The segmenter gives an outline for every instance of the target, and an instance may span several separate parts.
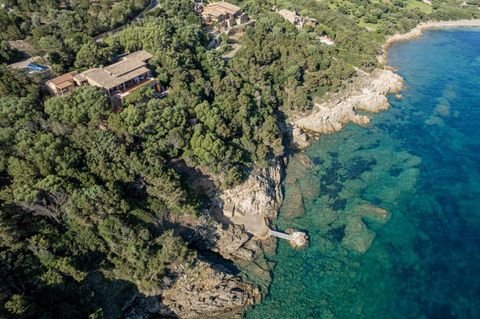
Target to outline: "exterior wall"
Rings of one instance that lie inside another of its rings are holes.
[[[53,83],[49,82],[45,83],[47,84],[47,90],[48,90],[50,94],[54,95],[58,95],[56,86]]]
[[[51,82],[46,82],[47,89],[51,95],[63,95],[71,91],[75,88],[75,85],[72,85],[61,90],[53,83]]]

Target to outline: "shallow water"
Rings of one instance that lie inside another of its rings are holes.
[[[245,318],[480,318],[480,31],[459,29],[427,32],[421,39],[395,45],[390,50],[389,63],[397,68],[408,84],[401,100],[391,97],[392,109],[374,116],[370,127],[349,126],[340,133],[323,137],[306,151],[307,159],[297,155],[288,167],[285,186],[286,198],[276,225],[280,230],[290,227],[306,230],[312,241],[307,249],[295,251],[285,242],[280,242],[276,255],[270,258],[276,262],[270,293],[263,302],[247,314]]]

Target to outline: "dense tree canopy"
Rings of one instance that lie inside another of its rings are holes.
[[[161,291],[163,279],[175,265],[189,266],[195,254],[175,232],[171,216],[198,215],[201,202],[174,163],[180,160],[214,177],[221,188],[241,182],[253,169],[265,167],[274,159],[284,154],[285,115],[306,111],[328,91],[340,89],[358,68],[368,71],[377,66],[376,56],[385,35],[407,30],[422,20],[471,17],[475,9],[454,7],[451,1],[434,0],[432,8],[420,1],[380,1],[358,0],[331,1],[289,0],[254,0],[236,1],[257,21],[243,35],[240,48],[232,59],[222,58],[222,50],[206,50],[211,36],[204,32],[191,0],[164,0],[144,18],[99,42],[92,37],[126,22],[148,4],[145,0],[126,0],[74,1],[38,0],[32,1],[0,0],[6,9],[0,11],[0,63],[12,62],[16,55],[7,41],[25,39],[42,53],[47,53],[55,72],[110,63],[118,53],[146,49],[154,55],[149,64],[162,85],[168,89],[168,95],[160,100],[149,90],[139,90],[128,98],[122,112],[113,112],[105,93],[93,87],[81,87],[66,96],[44,97],[39,79],[0,65],[0,279],[0,317],[27,318],[119,318],[117,298],[104,291],[137,291],[146,295],[157,295]],[[273,11],[272,7],[294,9],[316,20],[319,24],[296,28]],[[321,44],[318,37],[327,35],[335,41],[334,47]]]

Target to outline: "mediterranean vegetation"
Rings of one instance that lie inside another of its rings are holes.
[[[221,189],[240,183],[255,169],[267,167],[271,161],[285,154],[285,117],[292,113],[308,111],[326,92],[340,90],[358,68],[368,72],[378,65],[376,57],[386,36],[409,30],[421,21],[432,19],[454,19],[478,17],[478,8],[461,7],[454,1],[433,0],[432,7],[420,1],[344,0],[333,1],[285,0],[254,0],[236,1],[255,21],[255,25],[246,29],[241,40],[241,47],[232,59],[224,59],[220,50],[206,50],[211,36],[203,30],[191,0],[162,0],[141,19],[131,20],[149,4],[144,0],[59,1],[55,0],[0,0],[0,64],[0,182],[0,317],[25,318],[86,318],[119,317],[119,310],[111,310],[114,297],[104,290],[133,289],[147,296],[159,295],[163,279],[175,265],[189,266],[198,254],[177,231],[173,217],[187,215],[197,219],[203,203],[174,163],[179,160],[214,177]],[[105,94],[97,88],[82,87],[64,96],[49,97],[44,91],[41,78],[7,67],[20,56],[11,45],[13,40],[26,42],[47,60],[54,74],[106,64],[122,53],[144,49],[155,55],[148,63],[163,86],[168,88],[168,96],[158,99],[151,90],[139,90],[130,96],[121,112],[113,112]],[[318,24],[297,28],[274,12],[273,7],[290,9],[317,20]],[[94,37],[131,21],[128,26],[97,41]],[[334,46],[321,44],[318,37],[326,35],[336,41]]]

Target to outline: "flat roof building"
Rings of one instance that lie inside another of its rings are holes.
[[[109,94],[112,89],[119,88],[123,88],[130,81],[136,81],[141,80],[145,77],[151,77],[151,71],[146,67],[146,63],[138,60],[125,60],[120,62],[119,62],[103,68],[96,68],[90,69],[75,76],[74,79],[77,83],[77,85],[82,85],[88,82],[88,84],[102,88],[108,91]]]

